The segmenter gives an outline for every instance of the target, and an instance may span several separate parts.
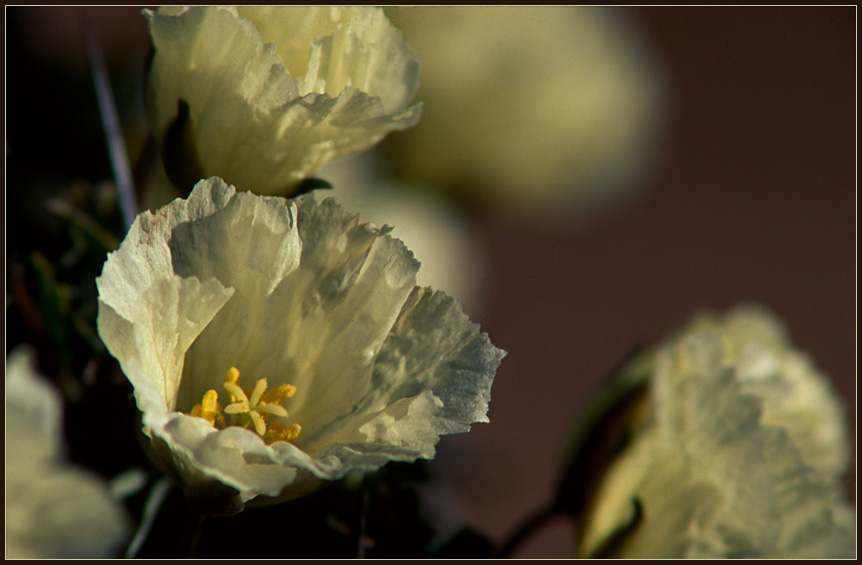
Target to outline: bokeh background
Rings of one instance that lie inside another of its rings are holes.
[[[796,345],[810,352],[844,399],[855,445],[856,405],[856,7],[721,8],[627,8],[665,70],[669,88],[668,123],[654,168],[635,197],[594,221],[563,229],[545,230],[474,211],[475,232],[485,256],[483,307],[467,311],[507,354],[493,386],[489,424],[476,424],[468,435],[444,437],[430,466],[435,511],[454,516],[499,541],[553,495],[571,422],[600,381],[636,347],[655,341],[702,307],[725,309],[742,301],[761,301],[785,319]],[[90,84],[81,30],[86,20],[102,44],[116,91],[133,105],[149,40],[139,8],[111,8],[7,9],[7,156],[17,157],[11,179],[32,178],[32,171],[43,170],[43,190],[62,190],[58,170],[94,181],[111,176],[106,157],[92,152],[101,149],[96,101],[82,98]],[[9,185],[6,194],[7,267],[23,240],[51,239],[55,225],[31,210],[32,202]],[[572,524],[561,517],[522,545],[515,557],[571,557],[575,535]],[[123,116],[132,151],[142,124],[131,111]],[[849,496],[855,499],[856,467],[845,478]]]

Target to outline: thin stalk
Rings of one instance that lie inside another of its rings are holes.
[[[88,32],[87,41],[88,54],[92,68],[93,79],[100,110],[108,150],[115,181],[119,195],[120,205],[126,229],[130,228],[137,214],[134,185],[126,147],[124,142],[114,98],[110,86],[102,54],[92,34]]]
[[[527,519],[512,533],[507,538],[496,552],[494,558],[506,558],[510,556],[518,546],[537,530],[546,524],[555,517],[562,513],[555,505],[550,505],[541,509]]]
[[[155,521],[155,519],[172,486],[171,480],[163,477],[153,486],[145,504],[138,529],[135,534],[126,551],[125,558],[135,558],[147,537]]]

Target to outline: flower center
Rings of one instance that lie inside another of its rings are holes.
[[[253,430],[264,439],[268,445],[276,441],[293,442],[300,434],[301,428],[299,424],[286,425],[282,423],[267,421],[272,417],[287,418],[288,412],[281,404],[284,400],[293,396],[297,390],[295,386],[286,384],[268,391],[266,378],[257,380],[253,389],[243,390],[238,383],[240,373],[236,367],[232,367],[225,373],[226,381],[223,386],[231,401],[223,409],[218,400],[218,391],[211,389],[205,393],[201,403],[194,406],[191,411],[191,416],[202,418],[218,429],[223,429],[228,426],[238,426]]]

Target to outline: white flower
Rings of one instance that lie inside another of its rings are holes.
[[[407,128],[419,120],[420,106],[408,106],[418,86],[418,62],[379,8],[319,6],[243,7],[164,7],[155,12],[145,9],[155,52],[149,72],[150,110],[158,142],[162,145],[165,169],[185,191],[202,177],[217,176],[253,192],[268,194],[286,193],[300,180],[318,171],[327,162],[372,146],[391,131]]]
[[[32,351],[21,346],[10,352],[6,364],[6,558],[102,558],[112,556],[124,540],[129,530],[127,518],[118,503],[110,496],[106,482],[88,471],[71,466],[62,461],[62,409],[60,397],[51,386],[35,373],[32,367]]]
[[[631,362],[622,372],[623,378],[646,379],[650,390],[627,422],[631,438],[601,476],[598,484],[583,487],[590,493],[579,538],[582,556],[607,556],[627,558],[696,558],[751,557],[787,558],[850,557],[855,554],[855,519],[841,493],[840,480],[849,458],[844,409],[809,357],[793,348],[780,321],[759,307],[740,307],[721,317],[708,314],[696,318],[683,332]]]
[[[414,286],[418,263],[402,243],[371,224],[359,224],[330,198],[319,204],[314,193],[292,200],[237,192],[219,178],[199,182],[187,200],[176,200],[156,213],[140,214],[119,250],[110,255],[99,280],[99,333],[134,387],[144,427],[156,453],[186,484],[187,495],[201,485],[222,484],[241,504],[261,496],[257,503],[295,498],[352,471],[376,469],[391,460],[406,461],[433,457],[438,435],[468,431],[472,422],[485,422],[493,376],[504,354],[464,316],[457,302],[442,293]]]
[[[587,217],[628,195],[652,164],[664,122],[665,83],[649,45],[619,9],[588,7],[539,6],[423,6],[387,8],[388,15],[414,50],[422,66],[422,82],[418,93],[424,104],[422,122],[385,144],[409,179],[444,190],[462,200],[508,214],[521,221],[564,222]]]

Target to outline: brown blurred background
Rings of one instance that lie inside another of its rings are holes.
[[[475,425],[471,434],[443,438],[433,466],[441,499],[462,519],[499,540],[552,495],[569,425],[601,378],[637,346],[655,341],[701,307],[724,309],[742,301],[761,301],[785,319],[796,344],[811,353],[847,402],[849,424],[855,431],[856,389],[856,144],[855,7],[791,7],[783,8],[630,8],[667,71],[671,92],[669,129],[660,162],[644,190],[623,208],[590,225],[562,233],[515,226],[490,217],[479,218],[478,233],[489,255],[487,307],[473,316],[496,345],[508,351],[493,387],[489,424]],[[87,9],[110,63],[129,58],[143,60],[147,45],[146,25],[137,7]],[[31,26],[29,47],[51,58],[51,51],[79,44],[80,10],[59,8],[30,15],[18,21]],[[558,520],[527,541],[515,557],[572,557],[574,534],[569,522]],[[855,471],[847,476],[847,488],[855,498]]]
[[[796,345],[810,352],[847,402],[848,424],[855,430],[856,390],[856,151],[855,8],[788,8],[631,8],[667,70],[671,90],[670,129],[660,164],[644,191],[631,204],[591,226],[563,235],[509,228],[487,220],[481,227],[492,260],[489,275],[492,293],[482,325],[496,345],[508,351],[493,388],[489,425],[475,425],[470,434],[441,442],[440,467],[452,457],[461,467],[446,464],[446,471],[456,475],[463,504],[477,525],[500,537],[551,496],[570,421],[600,379],[636,346],[650,342],[682,323],[698,307],[725,309],[741,301],[761,301],[785,319]],[[515,557],[571,557],[574,537],[569,523],[560,519],[526,542]],[[855,498],[855,470],[845,482]]]

